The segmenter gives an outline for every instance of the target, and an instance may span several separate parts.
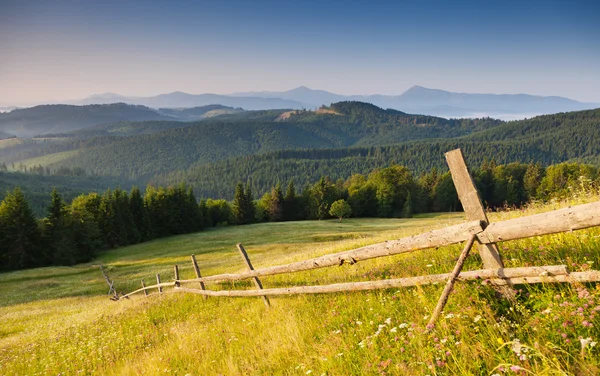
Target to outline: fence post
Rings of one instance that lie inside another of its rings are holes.
[[[156,274],[156,278],[158,286],[158,292],[161,293],[163,292],[162,287],[163,286],[160,286],[161,281],[160,280],[160,274]]]
[[[194,269],[196,277],[197,278],[202,278],[198,264],[194,254],[192,254],[191,257],[192,262]],[[207,290],[203,281],[202,281],[199,282],[201,290]],[[207,295],[203,295],[203,299],[207,299]]]
[[[445,154],[454,184],[468,220],[482,220],[484,229],[490,223],[486,214],[479,195],[465,162],[461,149],[455,149]],[[502,260],[495,243],[485,244],[479,243],[479,252],[485,269],[495,269],[504,268]]]
[[[247,267],[250,271],[254,270],[249,258],[245,249],[241,243],[237,243],[237,247]],[[262,290],[263,288],[262,284],[258,277],[253,277],[253,281],[257,289]],[[265,306],[269,307],[270,306],[270,302],[267,296],[263,294],[262,298],[265,305]]]
[[[148,296],[148,291],[144,288],[146,288],[143,278],[141,281],[142,288],[144,289],[145,296]]]
[[[180,285],[179,281],[180,277],[179,276],[179,272],[178,265],[174,265],[174,271],[175,287],[179,287]]]
[[[430,320],[427,326],[428,329],[432,329],[435,323],[441,314],[447,302],[449,295],[452,290],[456,280],[460,273],[468,255],[470,250],[478,236],[474,234],[470,238],[465,245],[453,270],[449,277],[442,294],[439,299],[437,304],[433,312]]]

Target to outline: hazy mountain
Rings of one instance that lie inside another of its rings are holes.
[[[130,105],[122,103],[115,104],[78,106],[70,105],[43,105],[30,108],[17,109],[7,113],[0,113],[0,131],[16,135],[20,137],[29,137],[40,134],[53,133],[64,133],[104,123],[108,123],[125,120],[172,120],[172,118],[160,114],[154,110],[147,107]]]
[[[121,102],[142,105],[154,108],[177,108],[203,106],[214,104],[243,108],[247,110],[285,109],[314,109],[324,105],[342,101],[358,101],[370,103],[383,108],[389,108],[411,113],[417,113],[448,118],[475,117],[492,117],[510,120],[536,116],[537,115],[597,108],[600,104],[584,103],[561,97],[547,97],[522,94],[483,94],[457,93],[415,86],[400,95],[341,95],[322,90],[315,90],[302,86],[288,91],[274,92],[267,91],[255,92],[243,92],[226,95],[210,94],[191,94],[176,92],[150,97],[126,97],[110,93],[95,95],[78,102],[78,104],[105,103]]]
[[[19,107],[9,106],[0,106],[0,113],[4,113],[12,111],[18,108]]]
[[[178,91],[176,92],[148,97],[125,97],[111,93],[91,96],[80,101],[70,102],[73,104],[105,104],[119,102],[145,106],[157,109],[160,108],[187,108],[212,105],[216,104],[250,110],[282,109],[307,107],[307,105],[297,101],[278,98],[267,98],[252,96],[232,96],[213,94],[190,94]]]
[[[548,97],[520,94],[483,94],[457,93],[415,86],[400,95],[355,95],[347,96],[336,94],[321,90],[313,90],[302,86],[291,90],[282,92],[250,92],[233,94],[243,96],[255,96],[265,98],[282,98],[305,103],[309,108],[340,101],[345,101],[349,100],[367,102],[385,108],[389,108],[411,113],[417,113],[448,118],[475,117],[491,117],[510,120],[540,115],[597,108],[600,104],[584,103],[561,97],[552,96]]]
[[[162,108],[158,109],[158,112],[164,115],[173,117],[185,121],[194,121],[217,116],[235,114],[243,112],[245,111],[241,108],[236,108],[215,104],[211,105],[188,108]]]

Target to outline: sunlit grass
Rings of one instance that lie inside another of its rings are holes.
[[[108,301],[108,288],[97,266],[103,262],[120,291],[127,292],[140,287],[140,278],[151,284],[159,272],[164,282],[173,278],[173,264],[179,264],[182,278],[192,278],[194,274],[188,255],[195,253],[203,275],[242,271],[244,266],[234,244],[243,242],[255,267],[281,264],[418,233],[462,222],[465,218],[460,214],[425,215],[414,219],[351,219],[341,224],[335,221],[314,221],[264,224],[224,228],[169,238],[107,252],[91,263],[69,268],[47,268],[0,274],[0,374],[159,374],[194,375],[281,374],[286,375],[443,374],[596,374],[600,371],[599,334],[600,292],[594,286],[546,285],[520,286],[515,303],[499,300],[492,288],[476,282],[458,283],[441,320],[433,333],[423,331],[443,285],[380,291],[280,297],[271,297],[272,307],[266,310],[260,298],[210,298],[181,294],[162,294],[116,302]],[[449,272],[460,252],[461,245],[452,246],[318,270],[261,278],[265,287],[320,284],[402,277]],[[498,244],[508,266],[567,264],[571,270],[589,270],[600,263],[600,229],[592,229]],[[534,205],[522,211],[489,213],[492,222],[597,199],[584,195],[569,202]],[[480,259],[475,251],[468,259],[464,269],[480,269]],[[224,283],[210,288],[254,288],[247,282]]]

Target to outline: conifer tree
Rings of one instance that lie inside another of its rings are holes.
[[[246,203],[247,197],[244,191],[244,187],[242,183],[238,183],[235,190],[234,197],[231,207],[234,223],[239,224],[244,224],[247,217],[247,205]]]
[[[268,209],[269,215],[269,219],[272,221],[281,221],[284,219],[283,215],[283,211],[284,199],[280,183],[278,183],[273,189],[272,187],[270,204]]]
[[[20,269],[35,266],[42,263],[41,254],[41,238],[36,221],[30,208],[20,188],[15,188],[13,191],[8,193],[0,205],[0,238],[2,241],[2,247],[0,247],[0,268],[7,270]]]
[[[48,262],[57,265],[74,265],[78,260],[76,247],[72,239],[72,233],[70,216],[66,206],[56,188],[51,191],[51,203],[48,209],[48,215],[43,221],[43,240],[45,257]]]
[[[296,220],[299,216],[297,205],[297,201],[294,183],[294,180],[291,180],[287,187],[286,192],[283,203],[283,215],[284,219],[289,221]]]

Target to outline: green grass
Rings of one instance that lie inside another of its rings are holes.
[[[458,283],[439,324],[431,334],[423,331],[443,285],[365,292],[271,297],[272,307],[266,310],[260,298],[207,298],[184,294],[164,294],[113,302],[105,295],[108,289],[97,266],[103,262],[120,291],[128,292],[139,287],[142,278],[150,285],[158,272],[166,282],[173,277],[173,265],[178,263],[182,278],[193,278],[189,254],[196,254],[203,275],[245,270],[234,244],[242,242],[256,268],[295,261],[418,233],[464,221],[462,214],[423,215],[413,219],[350,219],[341,224],[334,220],[262,224],[224,228],[169,238],[106,252],[93,262],[68,268],[45,268],[0,274],[0,374],[140,374],[207,375],[218,374],[313,375],[428,374],[432,375],[549,374],[596,374],[600,371],[599,348],[579,339],[600,340],[600,291],[593,286],[549,285],[519,286],[516,301],[511,303],[496,298],[494,289],[478,282]],[[403,277],[451,271],[462,245],[441,248],[361,262],[357,264],[262,278],[265,287],[309,285]],[[573,271],[588,270],[600,262],[600,229],[592,229],[499,244],[507,266],[567,264]],[[492,221],[563,206],[567,203],[556,203],[519,212],[491,213]],[[213,288],[254,288],[248,281],[209,286]],[[476,253],[467,259],[465,269],[480,269],[480,260]]]
[[[39,165],[46,166],[50,166],[63,161],[77,155],[80,152],[77,150],[70,150],[68,151],[59,152],[38,157],[30,158],[19,161],[14,165],[23,165],[28,168]]]

